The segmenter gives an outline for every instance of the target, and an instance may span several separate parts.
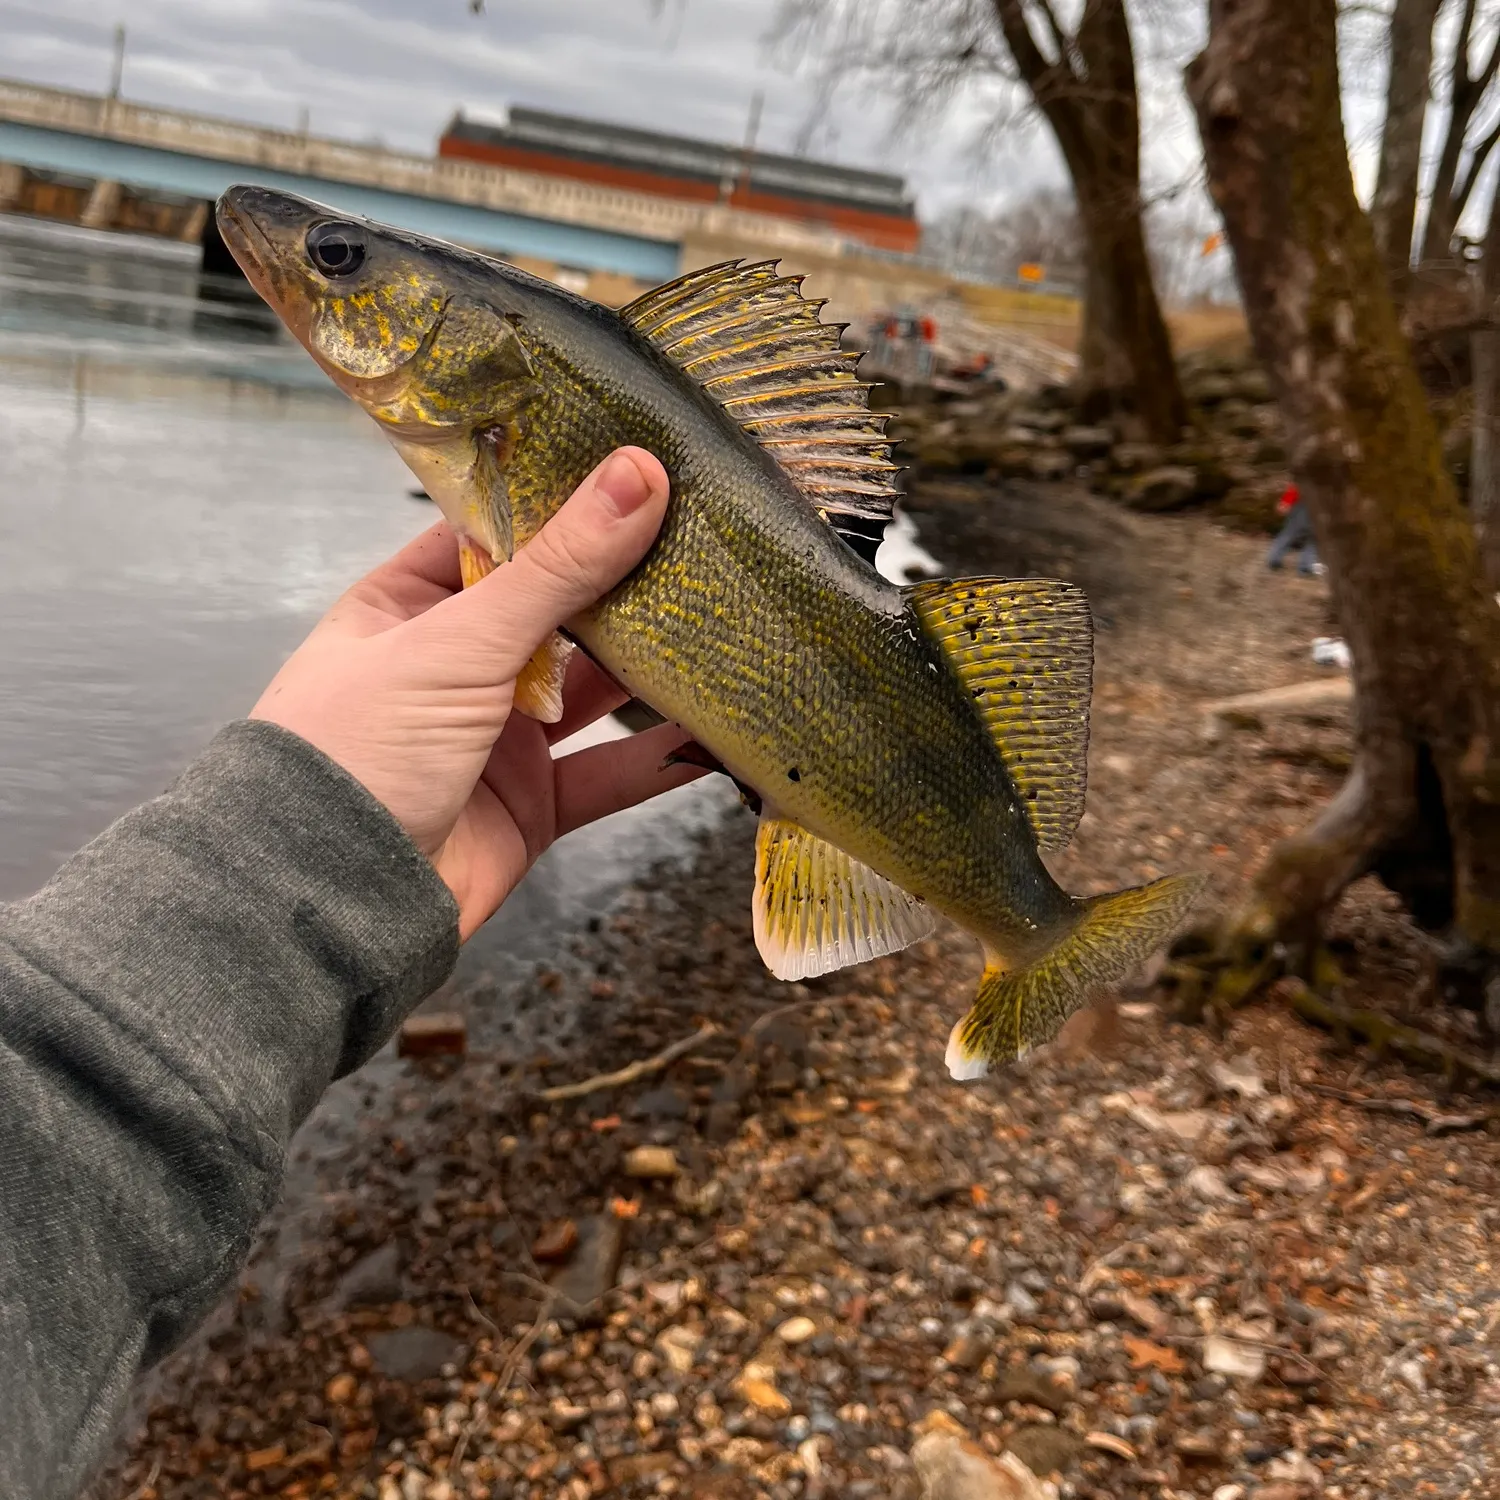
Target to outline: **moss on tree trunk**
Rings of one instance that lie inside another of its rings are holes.
[[[1500,955],[1500,615],[1484,579],[1475,533],[1444,469],[1438,435],[1416,375],[1369,222],[1355,199],[1342,125],[1333,0],[1212,0],[1208,45],[1188,70],[1188,88],[1199,121],[1211,188],[1232,245],[1249,328],[1281,408],[1290,460],[1330,574],[1336,610],[1353,655],[1356,690],[1356,762],[1346,787],[1311,828],[1274,848],[1256,883],[1256,909],[1244,923],[1306,941],[1349,880],[1377,870],[1428,927],[1449,929],[1493,964]]]

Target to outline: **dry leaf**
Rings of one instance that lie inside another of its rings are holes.
[[[1180,1374],[1186,1367],[1184,1358],[1177,1350],[1157,1344],[1147,1339],[1126,1335],[1122,1341],[1133,1369],[1155,1368],[1166,1374]]]

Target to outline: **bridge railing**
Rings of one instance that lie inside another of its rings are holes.
[[[736,209],[690,203],[459,159],[426,157],[389,149],[0,78],[0,118],[263,168],[386,189],[534,217],[555,219],[675,242],[692,233],[727,233],[787,249],[804,248],[826,255],[842,254],[846,241],[834,233]]]

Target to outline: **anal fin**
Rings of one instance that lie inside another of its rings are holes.
[[[918,622],[966,688],[992,736],[1028,815],[1040,849],[1066,847],[1083,811],[1087,770],[1088,717],[1092,672],[1092,622],[1086,597],[1074,584],[1044,579],[963,578],[917,583],[904,591]]]
[[[759,825],[756,847],[756,878],[753,915],[757,948],[773,975],[782,980],[805,979],[900,950],[932,933],[936,920],[925,904],[854,858],[789,820],[767,813]]]
[[[569,662],[575,646],[555,631],[528,662],[516,680],[514,703],[517,709],[542,723],[557,723],[563,715],[563,687]]]

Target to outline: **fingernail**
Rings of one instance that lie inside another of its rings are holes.
[[[620,516],[626,516],[646,503],[652,494],[652,484],[632,455],[626,452],[617,452],[607,459],[596,481],[597,488],[610,498]]]

